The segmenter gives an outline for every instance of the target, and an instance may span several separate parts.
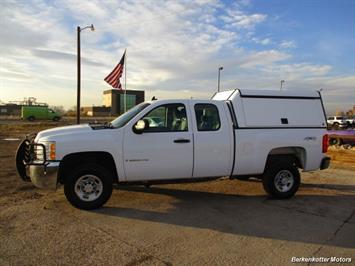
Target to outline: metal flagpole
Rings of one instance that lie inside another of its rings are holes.
[[[126,61],[127,57],[126,50],[125,51],[125,56],[124,61],[125,67],[124,65],[125,69],[125,85],[124,100],[124,113],[125,113],[127,109],[126,102],[126,79],[127,81],[126,76],[127,71],[126,73],[127,65],[127,59]]]

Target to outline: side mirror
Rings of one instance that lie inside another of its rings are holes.
[[[133,129],[134,133],[138,134],[142,134],[144,130],[145,129],[147,128],[147,124],[146,121],[142,120],[139,120],[133,127]]]

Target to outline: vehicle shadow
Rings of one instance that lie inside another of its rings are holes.
[[[301,187],[308,188],[315,188],[326,189],[342,191],[353,192],[355,193],[355,185],[350,185],[332,184],[319,184],[307,183],[303,183],[302,182]]]
[[[337,190],[342,191],[355,192],[355,185],[351,185],[333,184],[324,184],[306,183],[301,183],[301,185],[300,186],[304,188],[315,188],[324,189]],[[262,182],[261,179],[253,178],[249,178],[251,179],[243,180],[238,180],[241,182],[257,183],[261,183]]]
[[[105,207],[95,212],[101,215],[106,215],[187,227],[202,229],[208,229],[226,233],[240,235],[307,243],[322,244],[351,248],[355,248],[355,235],[349,238],[349,232],[355,231],[355,195],[299,195],[287,200],[273,200],[263,196],[244,196],[202,191],[182,190],[173,188],[153,187],[148,189],[140,187],[127,187],[119,187],[122,192],[137,193],[136,197],[141,197],[141,193],[165,195],[173,198],[172,207],[163,212],[159,210],[151,209],[144,210],[124,205],[119,207]],[[347,230],[352,229],[344,236],[340,229],[346,224],[350,226]],[[146,206],[150,205],[147,199]]]
[[[301,183],[301,185],[300,186],[304,188],[312,188],[325,189],[334,190],[351,192],[355,192],[355,185],[351,185],[333,184],[323,184],[305,183]],[[255,178],[251,178],[251,179],[244,180],[240,180],[240,182],[260,183],[263,182],[259,179]]]

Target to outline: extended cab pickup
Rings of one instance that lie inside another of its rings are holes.
[[[232,90],[215,94],[211,100],[160,100],[139,104],[110,123],[102,124],[86,124],[49,129],[27,138],[19,146],[16,157],[17,170],[22,179],[32,182],[36,187],[56,189],[59,184],[63,184],[66,197],[71,204],[82,209],[94,209],[103,205],[110,198],[114,183],[128,183],[149,185],[163,183],[204,181],[225,176],[232,178],[260,177],[267,193],[276,198],[289,198],[295,194],[300,184],[299,169],[310,171],[328,168],[330,160],[325,154],[328,146],[325,115],[320,93],[316,91],[307,92],[293,91],[248,90]]]

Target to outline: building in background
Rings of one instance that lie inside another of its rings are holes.
[[[81,113],[87,116],[97,117],[101,117],[110,116],[111,114],[111,109],[110,107],[102,106],[93,106],[89,107],[82,107],[81,109]]]
[[[11,116],[20,116],[21,112],[22,105],[12,104],[4,104],[0,105],[0,115]]]
[[[105,90],[103,93],[103,105],[106,107],[111,107],[111,115],[114,116],[124,113],[124,97],[125,91],[123,90],[116,90],[112,89],[110,90]],[[145,93],[144,91],[132,90],[127,90],[126,93],[126,109],[128,110],[138,104],[145,101]]]
[[[0,105],[0,115],[9,116],[20,116],[21,114],[21,110],[23,106],[44,106],[48,107],[48,104],[46,103],[41,103],[36,101],[38,100],[34,97],[27,97],[29,98],[24,98],[24,100],[22,101],[12,101],[8,103],[4,103]]]

